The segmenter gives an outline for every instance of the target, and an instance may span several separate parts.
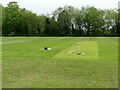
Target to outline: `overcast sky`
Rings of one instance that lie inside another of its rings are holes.
[[[94,6],[97,8],[104,9],[111,9],[118,8],[118,3],[120,0],[0,0],[0,2],[3,6],[7,6],[8,3],[12,1],[17,1],[19,6],[22,8],[25,8],[32,11],[33,12],[39,14],[45,14],[49,13],[49,14],[53,12],[53,11],[59,7],[62,7],[66,5],[71,5],[77,8],[81,8],[80,7],[89,5]]]

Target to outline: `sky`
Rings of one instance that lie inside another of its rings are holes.
[[[12,1],[17,1],[19,6],[22,8],[27,8],[25,9],[30,10],[35,13],[40,14],[45,14],[49,13],[50,14],[59,7],[64,7],[65,5],[69,5],[73,6],[77,8],[81,8],[82,6],[86,6],[88,5],[97,7],[95,8],[106,9],[111,9],[118,8],[118,3],[120,0],[0,0],[0,2],[3,6],[7,6],[8,3]]]

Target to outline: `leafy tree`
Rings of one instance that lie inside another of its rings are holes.
[[[65,10],[64,10],[59,14],[58,19],[58,23],[60,30],[61,35],[70,35],[71,31],[70,30],[71,19],[69,13]]]
[[[84,6],[83,8],[82,6],[81,10],[77,11],[77,13],[75,17],[75,23],[77,31],[76,29],[76,35],[84,35],[85,33],[85,23],[86,23],[84,19],[85,19],[85,14],[86,14]]]
[[[104,31],[105,35],[114,35],[116,32],[115,28],[116,26],[117,13],[116,10],[112,9],[114,10],[104,10],[104,13],[103,18],[105,23],[104,24]]]
[[[6,14],[5,12],[6,16],[6,20],[5,21],[7,22],[5,22],[7,26],[7,29],[9,29],[9,34],[11,34],[16,33],[14,34],[18,35],[20,31],[18,30],[19,22],[19,14],[20,12],[19,11],[20,9],[18,5],[17,6],[17,2],[10,2],[8,5],[8,7],[6,7]]]
[[[118,15],[116,19],[116,35],[119,36],[120,34],[120,9],[118,9]]]
[[[4,6],[0,5],[0,10],[3,10],[0,12],[2,16],[2,18],[0,17],[0,19],[2,19],[2,30],[3,28],[2,35],[5,36],[14,35],[19,36],[17,35],[24,36],[30,36],[34,35],[35,37],[37,35],[42,36],[40,35],[53,36],[59,35],[66,36],[79,36],[86,35],[90,36],[105,35],[119,35],[120,33],[120,18],[119,20],[120,14],[120,10],[113,9],[107,10],[109,9],[105,10],[98,9],[96,8],[91,6],[83,7],[79,9],[71,6],[60,7],[53,12],[52,15],[38,15],[32,12],[27,10],[24,7],[23,9],[18,6],[17,3],[18,2],[10,2],[7,7],[3,7]],[[119,15],[118,12],[119,11]],[[1,8],[2,6],[2,9]],[[117,15],[118,14],[118,17]]]
[[[94,7],[87,7],[86,9],[85,20],[84,18],[85,23],[85,27],[87,30],[86,34],[89,35],[99,35],[99,33],[103,24],[104,21],[103,21],[100,11]]]
[[[72,6],[67,6],[67,4],[64,8],[64,10],[65,10],[69,13],[71,22],[70,23],[71,34],[74,36],[76,32],[75,25],[75,21],[76,15],[79,11],[79,9],[75,8]]]
[[[40,30],[40,35],[43,35],[44,34],[45,26],[45,21],[47,17],[44,15],[40,15],[42,16],[37,16],[37,22],[39,25],[39,27],[38,27]]]
[[[55,19],[56,20],[57,20],[59,15],[63,10],[64,9],[60,7],[56,9],[52,14]]]
[[[59,35],[58,23],[56,21],[54,16],[53,16],[50,21],[50,35],[54,36]]]
[[[50,22],[50,19],[48,18],[46,18],[45,23],[45,28],[44,33],[45,35],[49,35]]]
[[[3,7],[0,3],[0,36],[2,36],[2,9]]]

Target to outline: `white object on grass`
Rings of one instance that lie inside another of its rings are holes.
[[[85,55],[85,53],[80,53],[83,55]]]
[[[49,51],[52,49],[50,48],[46,49]]]

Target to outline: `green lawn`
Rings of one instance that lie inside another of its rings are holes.
[[[3,76],[3,80],[2,85],[3,83],[3,88],[117,88],[118,86],[118,38],[112,37],[97,37],[99,38],[91,37],[40,37],[6,37],[2,38],[3,43],[2,44],[2,56]],[[85,53],[85,55],[77,55],[76,50],[77,52],[77,47],[76,43],[80,43],[79,44],[80,51]],[[45,46],[48,47],[52,48],[51,51],[46,51],[42,50]],[[73,53],[68,53],[71,52]]]
[[[0,38],[0,90],[2,87],[2,38]]]

